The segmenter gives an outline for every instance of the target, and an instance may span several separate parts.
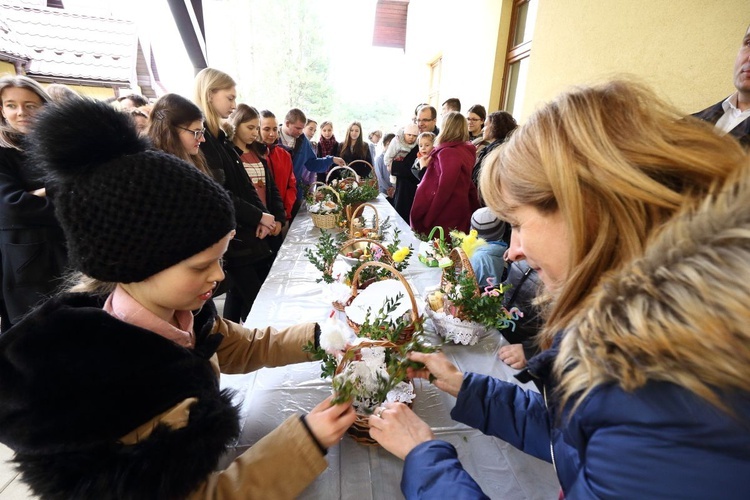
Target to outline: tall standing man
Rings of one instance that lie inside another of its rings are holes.
[[[402,160],[394,160],[391,164],[391,173],[397,180],[394,198],[394,206],[396,210],[406,223],[410,224],[410,213],[418,183],[417,179],[411,171],[411,168],[416,160],[419,147],[414,147]],[[433,106],[428,105],[424,105],[417,110],[417,115],[415,120],[418,127],[419,133],[426,132],[432,132],[437,136],[440,132],[436,125],[437,111]]]
[[[278,144],[291,153],[294,173],[297,180],[297,199],[292,211],[292,218],[298,211],[305,193],[306,186],[310,185],[315,181],[317,172],[325,172],[334,164],[343,166],[347,163],[340,157],[328,156],[318,159],[309,140],[303,133],[307,120],[303,111],[297,108],[293,108],[287,114],[279,135]]]
[[[734,85],[737,91],[724,100],[694,115],[698,118],[715,124],[717,131],[723,135],[728,133],[737,138],[744,147],[750,148],[750,26],[748,26],[734,64]]]

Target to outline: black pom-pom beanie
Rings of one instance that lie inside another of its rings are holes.
[[[168,153],[147,150],[149,144],[139,137],[129,117],[104,103],[90,100],[75,100],[70,102],[47,106],[37,115],[33,129],[27,137],[29,157],[48,174],[58,218],[67,236],[70,262],[75,269],[101,281],[125,283],[141,281],[214,245],[236,227],[231,198],[224,188],[191,165]]]

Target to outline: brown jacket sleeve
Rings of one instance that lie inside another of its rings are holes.
[[[241,455],[225,470],[213,474],[188,498],[227,500],[255,498],[272,499],[294,499],[327,468],[327,462],[300,420],[300,416],[291,416],[287,420]]]
[[[309,354],[302,350],[303,346],[314,339],[316,323],[310,323],[297,325],[281,330],[277,330],[271,327],[263,329],[249,329],[218,317],[213,331],[223,334],[224,338],[217,351],[219,366],[222,373],[230,374],[247,373],[263,367],[273,367],[302,362],[310,361]]]

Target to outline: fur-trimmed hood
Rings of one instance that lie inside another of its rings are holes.
[[[573,326],[565,334],[556,363],[556,374],[560,376],[564,397],[582,398],[596,386],[603,383],[616,383],[629,392],[651,380],[672,382],[731,412],[726,396],[733,393],[748,397],[747,382],[750,378],[750,218],[750,164],[746,163],[733,174],[726,183],[696,207],[686,210],[668,222],[648,244],[644,255],[613,275],[604,279]]]
[[[231,393],[221,392],[210,360],[223,336],[211,333],[216,310],[210,303],[195,317],[196,349],[189,350],[151,332],[120,321],[102,310],[102,299],[82,294],[68,294],[52,299],[0,337],[0,440],[16,451],[15,461],[25,480],[35,493],[47,498],[176,498],[185,496],[213,470],[226,446],[239,433],[238,414],[231,402]],[[129,447],[117,441],[135,428],[191,396],[199,400],[191,408],[188,426],[176,430],[160,425],[145,439]]]

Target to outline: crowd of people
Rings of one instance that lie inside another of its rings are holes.
[[[0,77],[0,251],[2,279],[0,354],[0,441],[11,447],[23,481],[44,498],[294,498],[326,468],[325,453],[355,420],[353,406],[324,400],[305,415],[293,415],[221,471],[215,471],[220,455],[239,433],[239,416],[228,392],[220,390],[216,375],[310,360],[302,345],[319,343],[320,326],[311,322],[282,330],[240,327],[270,268],[271,262],[310,185],[336,166],[351,165],[359,176],[377,175],[381,191],[416,232],[474,228],[492,244],[483,255],[509,261],[508,276],[520,284],[508,300],[536,304],[528,325],[537,341],[499,352],[522,382],[534,381],[540,392],[455,367],[443,353],[409,355],[423,367],[409,372],[457,398],[450,416],[555,465],[565,498],[745,498],[750,497],[750,328],[750,157],[746,149],[750,108],[750,27],[735,61],[735,94],[694,117],[683,117],[643,85],[621,81],[570,90],[544,106],[518,127],[512,116],[476,105],[462,116],[458,98],[444,101],[440,129],[435,106],[418,105],[413,120],[391,133],[371,131],[366,144],[361,123],[353,120],[338,143],[330,121],[315,122],[297,108],[289,110],[280,124],[273,112],[237,102],[236,82],[227,74],[208,67],[197,74],[192,99],[170,93],[149,104],[129,95],[114,103],[96,102],[56,88],[54,98],[36,82],[23,76]],[[388,402],[369,418],[372,438],[405,462],[401,485],[406,498],[485,498],[484,493],[462,467],[456,448],[441,439],[406,405]],[[226,291],[224,318],[218,316],[211,298]]]

